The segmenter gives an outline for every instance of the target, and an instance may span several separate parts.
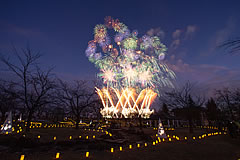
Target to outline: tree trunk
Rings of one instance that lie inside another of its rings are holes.
[[[28,115],[27,121],[26,132],[29,132],[30,131],[30,127],[32,118],[33,112],[31,109],[28,114]]]
[[[80,117],[77,117],[76,122],[75,130],[76,129],[80,128],[79,127],[79,125]]]
[[[189,118],[189,133],[193,133],[193,122],[192,118]]]

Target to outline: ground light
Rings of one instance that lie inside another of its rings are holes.
[[[129,149],[132,149],[132,145],[129,145]]]
[[[60,153],[58,153],[60,152],[56,153],[56,157],[54,158],[59,159],[60,157]]]
[[[25,156],[26,155],[21,155],[20,160],[24,160]]]
[[[89,152],[86,152],[86,158],[90,157],[89,156]]]

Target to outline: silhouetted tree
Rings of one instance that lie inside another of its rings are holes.
[[[236,119],[239,120],[240,120],[240,88],[235,88],[237,89],[233,90],[233,95],[232,93],[234,104],[234,109],[236,113]]]
[[[102,117],[101,112],[100,114],[100,109],[103,108],[102,102],[101,101],[98,97],[94,97],[93,101],[90,107],[90,109],[92,112],[98,119]]]
[[[169,110],[167,105],[168,104],[164,103],[163,102],[162,107],[159,111],[160,117],[162,119],[168,119],[170,116]]]
[[[20,53],[15,47],[14,47],[13,48],[13,54],[15,59],[16,57],[17,62],[14,62],[10,60],[10,59],[3,56],[0,57],[0,61],[8,67],[9,71],[10,71],[15,74],[16,77],[15,84],[17,84],[18,94],[18,98],[23,102],[24,106],[27,111],[27,121],[26,130],[28,133],[29,129],[30,123],[33,117],[34,112],[38,109],[37,108],[41,107],[45,105],[51,101],[50,96],[51,96],[50,92],[54,87],[54,83],[52,79],[51,78],[51,68],[46,71],[42,71],[37,63],[40,57],[40,54],[35,52],[28,47],[24,49],[21,49]]]
[[[83,110],[90,106],[94,103],[93,98],[93,97],[95,93],[94,91],[87,87],[87,81],[82,81],[84,80],[79,81],[75,81],[71,84],[66,83],[61,80],[59,80],[58,91],[58,97],[60,102],[61,102],[67,107],[71,110],[71,112],[73,115],[76,122],[76,128],[77,130],[79,126],[78,126]]]
[[[165,95],[165,99],[164,103],[173,108],[173,111],[178,112],[178,115],[188,120],[189,124],[189,132],[192,133],[193,131],[193,120],[200,116],[201,108],[199,108],[203,105],[204,101],[204,98],[200,96],[195,95],[192,93],[193,87],[193,85],[189,82],[187,82],[183,87],[179,89],[175,89],[170,92],[166,92]]]
[[[240,119],[240,97],[239,99],[240,93],[240,88],[233,89],[225,88],[221,90],[216,90],[215,92],[218,105],[220,106],[222,111],[226,113],[229,119],[229,120],[233,120]]]
[[[229,116],[228,115],[229,119],[233,120],[235,119],[234,116],[234,103],[231,90],[229,88],[225,88],[221,90],[217,90],[215,91],[216,99],[218,104],[221,108],[221,110],[226,112]]]
[[[13,83],[9,83],[5,81],[1,80],[0,83],[0,111],[2,116],[1,118],[1,122],[5,122],[4,121],[6,117],[5,116],[6,112],[8,112],[15,108],[17,101],[17,95],[15,91],[15,85]]]
[[[236,37],[238,38],[228,40],[222,43],[219,47],[222,48],[229,50],[229,53],[232,54],[236,53],[240,53],[240,37]]]
[[[207,118],[209,121],[213,121],[218,120],[219,114],[219,110],[213,98],[211,98],[207,101],[206,106],[206,112]]]

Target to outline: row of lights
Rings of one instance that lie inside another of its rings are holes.
[[[202,139],[206,137],[217,135],[222,135],[222,134],[226,135],[228,133],[226,132],[214,132],[210,133],[206,133],[198,136],[193,136],[192,139],[195,140],[198,138],[198,139]],[[175,139],[179,141],[180,139],[178,136],[174,135],[173,134],[172,138]],[[180,140],[184,140],[182,139],[187,140],[189,139],[187,136],[183,136],[185,137]],[[172,140],[170,136],[171,135],[167,135],[169,141],[171,141]],[[157,133],[156,136],[158,136]]]
[[[196,128],[212,129],[217,130],[220,129],[218,127],[210,126],[196,126]],[[174,131],[176,129],[172,128],[165,128],[165,130],[170,130]],[[227,131],[227,127],[222,127],[222,131]],[[182,126],[188,128],[191,126],[185,125]],[[153,128],[153,130],[158,130],[158,128]]]
[[[212,133],[204,134],[198,137],[200,139],[204,138],[204,137],[216,135],[226,134],[226,132],[216,132]],[[162,141],[160,137],[159,136],[157,140],[152,142],[153,147],[154,146],[159,143],[162,142],[166,141],[165,140],[163,137]],[[168,136],[167,134],[168,140],[170,143],[172,140],[172,138],[178,140],[179,140],[181,139],[177,136],[173,135],[171,139],[169,134]],[[57,153],[56,154],[55,158],[58,159],[60,158],[60,154],[59,152]],[[119,148],[120,153],[121,152],[123,151],[123,147],[121,145]],[[85,157],[88,158],[90,154],[89,152],[86,152]],[[21,155],[20,160],[24,160],[25,155]],[[133,150],[133,146],[130,144],[128,148],[131,150],[132,148]],[[110,151],[112,153],[114,152],[114,148],[111,148]],[[137,145],[137,148],[141,148],[139,147],[141,146],[139,142]],[[148,145],[148,143],[144,143],[144,147],[147,147]],[[188,139],[185,135],[184,139],[186,140]],[[191,138],[193,138],[194,141],[196,138],[195,136]],[[72,139],[72,136],[70,136],[69,139]],[[87,137],[89,136],[86,136],[86,139],[88,139]],[[107,130],[106,133],[108,133]]]
[[[100,132],[98,131],[104,132],[100,126],[98,129],[99,130],[92,129],[92,131],[95,131]],[[60,157],[60,153],[58,153],[60,152],[56,153],[55,159],[59,159]],[[113,135],[107,131],[105,131],[105,134],[111,136]],[[86,152],[85,157],[88,158],[90,154],[89,152]],[[25,156],[26,155],[21,155],[20,160],[24,160]],[[36,138],[40,139],[42,137],[40,135]],[[71,136],[69,136],[70,141],[73,137]],[[95,139],[95,135],[91,136],[94,138],[92,139]],[[86,136],[86,139],[89,139],[89,136]],[[54,136],[54,140],[56,140],[56,136]],[[122,151],[122,147],[120,147],[120,151]],[[111,152],[113,152],[113,148],[112,147]],[[79,138],[82,138],[82,136],[79,136]],[[90,131],[91,131],[91,129],[87,129]],[[131,148],[131,144],[129,147]],[[87,130],[86,127],[85,130]],[[24,137],[26,136],[24,135],[23,135]]]
[[[58,151],[55,156],[55,159],[60,159],[60,153]],[[25,155],[21,155],[20,158],[20,160],[24,160],[25,159]],[[88,158],[90,154],[89,152],[86,152],[85,155],[86,158]]]
[[[164,128],[164,130],[174,131],[176,129],[172,128]],[[153,128],[153,130],[158,130],[158,128]]]

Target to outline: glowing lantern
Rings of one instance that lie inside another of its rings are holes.
[[[120,151],[122,151],[122,147],[120,145]]]
[[[20,160],[24,160],[25,156],[26,155],[21,155]]]
[[[111,148],[111,153],[115,152],[114,151],[114,148]]]
[[[90,157],[89,156],[89,152],[86,152],[86,158]]]
[[[129,149],[132,149],[132,145],[129,145]]]
[[[60,153],[56,153],[56,157],[54,158],[59,159],[60,157]]]

